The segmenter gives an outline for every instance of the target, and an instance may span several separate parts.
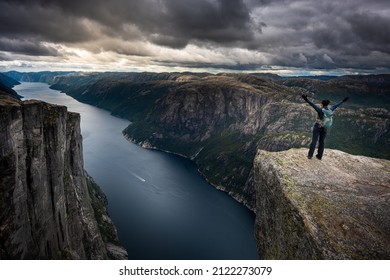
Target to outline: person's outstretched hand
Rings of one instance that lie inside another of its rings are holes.
[[[345,97],[343,100],[343,102],[346,102],[349,98],[350,97]]]

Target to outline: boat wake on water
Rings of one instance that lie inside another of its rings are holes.
[[[138,179],[143,182],[146,182],[146,179],[143,178],[131,171],[130,172],[131,174]]]

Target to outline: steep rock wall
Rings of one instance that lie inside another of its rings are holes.
[[[21,102],[9,97],[0,97],[0,174],[0,259],[108,259],[106,246],[102,239],[91,204],[87,186],[87,177],[83,167],[82,144],[82,138],[80,132],[80,118],[79,114],[68,112],[65,106],[52,105],[38,101],[29,101]]]

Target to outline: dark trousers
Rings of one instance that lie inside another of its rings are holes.
[[[321,128],[318,124],[316,124],[313,129],[313,133],[312,140],[309,151],[308,155],[309,157],[313,157],[314,151],[316,147],[317,142],[319,142],[318,150],[317,155],[318,158],[321,159],[323,155],[324,149],[324,142],[326,135],[327,132],[325,128]]]

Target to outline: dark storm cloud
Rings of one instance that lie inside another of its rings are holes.
[[[317,48],[324,48],[331,51],[337,51],[341,54],[362,55],[367,55],[373,51],[380,51],[389,54],[390,50],[390,17],[368,11],[354,12],[352,8],[340,11],[332,10],[331,13],[321,15],[317,23],[307,35],[312,38],[313,42]]]
[[[146,56],[160,55],[144,49],[144,43],[181,50],[190,44],[203,48],[215,50],[220,55],[227,55],[224,50],[236,48],[247,50],[255,57],[259,57],[256,53],[264,53],[268,59],[241,63],[239,57],[234,57],[226,64],[240,69],[246,65],[251,68],[257,64],[262,68],[266,63],[281,66],[314,68],[363,67],[382,67],[390,62],[390,5],[388,0],[330,0],[326,1],[306,0],[143,0],[11,0],[1,0],[0,6],[0,50],[33,55],[59,55],[56,51],[41,42],[58,43],[85,49],[97,53],[103,50],[125,55]],[[154,60],[167,61],[166,57],[158,57]],[[202,57],[212,64],[214,59]],[[236,60],[236,66],[232,65],[231,60]],[[180,63],[179,57],[172,63]],[[186,57],[182,65],[189,63]],[[200,61],[193,61],[195,65]]]
[[[257,15],[265,21],[267,25],[275,30],[276,35],[268,34],[266,28],[263,36],[259,36],[256,43],[261,50],[269,52],[273,50],[276,55],[272,63],[283,66],[323,68],[351,67],[355,68],[364,67],[370,68],[376,65],[382,66],[390,61],[389,56],[390,47],[389,42],[390,5],[388,1],[379,0],[375,1],[348,0],[344,1],[318,1],[303,0],[299,1],[284,1],[279,5],[270,4],[265,13],[259,8]],[[375,54],[376,51],[383,55]]]
[[[90,33],[81,23],[78,18],[67,15],[63,15],[60,10],[34,5],[33,2],[25,5],[16,5],[17,3],[0,2],[0,34],[2,37],[26,39],[32,37],[32,40],[43,40],[53,42],[77,42],[90,37]]]
[[[194,63],[182,62],[160,61],[156,61],[156,63],[162,66],[181,67],[183,67],[191,69],[218,69],[224,71],[222,70],[244,71],[255,71],[259,69],[259,65],[257,64],[243,64],[245,65],[238,64],[234,65],[226,64],[204,63],[200,63],[192,62]],[[263,70],[266,67],[262,67]]]
[[[137,26],[153,43],[181,48],[191,40],[206,40],[219,43],[235,41],[248,41],[252,39],[253,34],[249,27],[250,21],[249,11],[242,0],[232,0],[228,1],[218,0],[138,0],[128,1],[124,0],[108,1],[104,0],[64,1],[59,0],[55,1],[44,0],[36,1],[13,0],[2,3],[0,15],[2,27],[0,33],[10,33],[39,35],[46,39],[58,42],[84,41],[93,38],[82,19],[87,19],[102,26],[104,30],[119,37],[127,36],[123,27],[125,23]]]
[[[375,50],[379,50],[390,54],[390,17],[386,17],[367,12],[359,14],[353,14],[347,17],[347,21],[351,24],[352,30],[360,40],[362,44],[369,49]]]
[[[39,42],[34,41],[18,40],[12,39],[0,38],[0,51],[3,51],[16,53],[29,55],[34,56],[58,56],[59,54],[58,52],[55,48],[46,46],[43,44]]]
[[[254,37],[250,28],[250,20],[249,11],[241,0],[236,0],[224,1],[220,0],[216,1],[206,1],[192,0],[186,1],[176,0],[174,1],[165,1],[166,13],[164,17],[165,19],[163,26],[160,30],[164,34],[185,39],[188,41],[192,39],[205,40],[221,43],[236,41],[249,41]]]

